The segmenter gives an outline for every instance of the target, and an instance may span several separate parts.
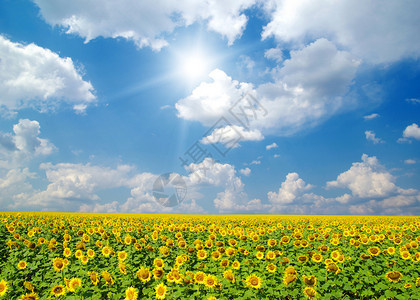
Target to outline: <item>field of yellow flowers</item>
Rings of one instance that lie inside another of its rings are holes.
[[[0,213],[0,299],[236,299],[420,299],[420,217],[324,216],[257,216],[243,215],[227,216],[96,214],[31,213]]]

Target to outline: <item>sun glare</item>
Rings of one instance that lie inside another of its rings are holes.
[[[204,51],[200,49],[191,49],[184,51],[180,51],[176,53],[176,72],[177,76],[180,80],[185,81],[190,83],[205,79],[207,75],[211,72],[212,64],[212,59],[209,54]]]
[[[183,75],[189,79],[195,79],[199,77],[203,76],[207,69],[207,67],[206,58],[204,57],[200,54],[194,54],[191,56],[186,56],[182,62],[181,61],[181,65],[182,75]]]

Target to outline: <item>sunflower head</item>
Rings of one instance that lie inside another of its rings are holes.
[[[137,272],[137,277],[144,283],[149,282],[151,278],[151,274],[148,268],[141,267]]]
[[[270,273],[275,273],[277,268],[275,264],[271,263],[266,266],[266,270]]]
[[[132,287],[128,287],[125,292],[126,296],[127,297],[123,300],[137,300],[138,296],[138,290],[136,288]]]
[[[167,291],[167,287],[162,283],[161,283],[155,287],[155,294],[157,299],[165,299]]]
[[[247,286],[247,287],[256,289],[260,289],[262,284],[262,279],[256,275],[253,274],[247,277],[245,282]]]
[[[308,276],[303,275],[305,276],[303,276],[304,282],[305,284],[309,286],[315,286],[317,282],[317,280],[315,276],[314,275]]]
[[[395,283],[401,280],[402,276],[402,274],[398,271],[391,271],[386,273],[386,278],[391,282],[395,282]]]
[[[317,293],[315,289],[311,287],[306,287],[303,292],[305,297],[309,299],[314,299],[316,297]]]
[[[0,283],[0,296],[2,296],[6,294],[8,289],[8,284],[5,280],[1,280]]]
[[[65,295],[66,289],[65,291],[65,286],[63,285],[57,285],[53,287],[51,291],[51,294],[55,296],[55,297],[59,297],[63,295]]]
[[[18,268],[21,270],[25,269],[27,266],[27,265],[26,261],[23,261],[23,260],[18,263]]]
[[[204,283],[207,288],[213,288],[217,285],[218,281],[216,276],[212,275],[207,275],[205,280]]]

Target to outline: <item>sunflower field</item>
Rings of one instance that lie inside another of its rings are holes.
[[[275,216],[243,215],[225,216],[189,215],[25,213],[0,213],[0,299],[36,300],[41,299],[301,299],[420,299],[420,217],[329,216]]]

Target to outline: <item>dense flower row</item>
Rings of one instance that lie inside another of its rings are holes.
[[[0,222],[0,298],[25,300],[34,299],[176,299],[180,298],[193,299],[248,299],[259,298],[282,299],[358,299],[373,298],[420,299],[420,233],[420,217],[287,216],[192,216],[87,214],[1,213]]]

